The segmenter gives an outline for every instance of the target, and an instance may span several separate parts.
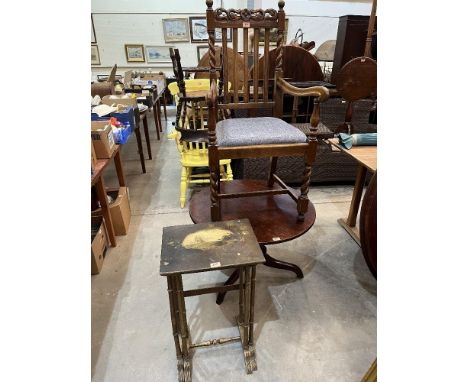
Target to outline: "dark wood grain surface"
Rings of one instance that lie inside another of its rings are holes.
[[[323,81],[324,76],[320,66],[317,60],[312,53],[301,47],[289,45],[285,45],[283,48],[283,77],[290,79],[293,81]],[[277,49],[275,48],[269,52],[269,58],[268,62],[269,70],[269,79],[274,78],[276,58],[276,53]],[[264,74],[263,65],[266,56],[263,55],[259,61],[259,77],[263,78]]]
[[[347,101],[355,101],[369,97],[374,98],[377,96],[377,65],[376,61],[368,57],[361,56],[353,59],[344,65],[341,69],[336,78],[336,84],[338,93]]]
[[[309,230],[315,222],[316,212],[313,205],[309,200],[309,206],[303,222],[297,221],[297,204],[290,195],[276,195],[238,198],[234,199],[224,199],[222,203],[221,220],[249,219],[259,243],[264,245],[284,242],[299,237]],[[190,215],[194,223],[206,223],[211,221],[210,212],[210,188],[205,188],[194,194],[190,203]],[[255,180],[235,180],[230,182],[222,182],[221,187],[221,193],[233,193],[265,190],[267,181]]]
[[[360,239],[362,251],[367,264],[373,275],[377,278],[377,172],[375,172],[368,186],[362,203],[360,217]]]

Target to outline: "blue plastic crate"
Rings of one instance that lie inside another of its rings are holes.
[[[130,126],[131,130],[132,133],[135,127],[134,111],[132,106],[128,106],[124,111],[120,112],[111,113],[111,114],[101,117],[100,117],[95,113],[91,113],[91,120],[93,121],[97,121],[108,120],[112,117],[115,117],[118,121],[124,125],[129,126]]]
[[[126,126],[122,128],[118,128],[117,131],[113,130],[114,139],[117,144],[125,144],[128,140],[128,139],[132,132],[131,126],[128,124],[123,124]]]

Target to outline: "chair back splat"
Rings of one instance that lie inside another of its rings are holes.
[[[221,30],[222,56],[228,58],[228,35],[232,35],[232,48],[234,52],[239,52],[239,33],[243,39],[242,53],[244,69],[243,73],[244,77],[242,82],[235,75],[231,91],[228,91],[228,82],[224,81],[224,96],[218,107],[224,109],[248,109],[254,111],[248,115],[255,115],[255,110],[261,108],[275,109],[275,103],[269,94],[269,84],[274,80],[268,78],[268,68],[270,64],[266,54],[264,60],[259,61],[259,50],[260,44],[264,44],[264,53],[269,51],[272,38],[274,35],[272,31],[274,27],[277,31],[276,46],[279,52],[276,57],[275,74],[275,79],[283,77],[283,46],[285,22],[284,1],[278,1],[279,10],[271,9],[256,9],[252,10],[246,9],[227,9],[222,8],[212,9],[212,0],[207,0],[207,23],[209,50],[210,82],[217,79],[216,66],[215,28]],[[229,78],[229,60],[223,60],[222,65],[224,78]],[[249,80],[249,67],[248,60],[250,52],[253,52],[253,77]],[[238,60],[233,60],[231,69],[237,74],[239,64]],[[252,28],[254,34],[252,46],[249,50],[249,32]],[[260,35],[264,35],[264,41],[260,41]],[[282,114],[274,109],[274,115]],[[259,71],[263,74],[262,78],[259,77]],[[260,71],[260,63],[263,67]]]

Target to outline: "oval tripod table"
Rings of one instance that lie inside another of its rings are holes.
[[[222,220],[249,219],[264,256],[266,266],[293,271],[299,279],[304,277],[301,269],[295,264],[275,259],[267,254],[267,245],[282,243],[299,237],[308,231],[314,223],[316,218],[316,211],[311,201],[303,222],[297,221],[297,204],[288,194],[279,194],[277,195],[259,196],[225,199],[221,200],[221,214]],[[210,188],[205,188],[194,194],[191,200],[189,210],[191,219],[195,224],[211,222],[210,207]],[[265,190],[267,181],[257,180],[234,180],[230,182],[222,182],[221,187],[221,193],[230,193]],[[224,284],[231,285],[238,279],[240,273],[236,269]],[[218,293],[217,304],[221,304],[224,299],[225,293]]]

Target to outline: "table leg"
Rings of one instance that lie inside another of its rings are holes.
[[[161,118],[161,112],[160,107],[161,109],[161,103],[160,98],[158,98],[157,103],[158,107],[157,105],[157,111],[159,127],[161,132],[163,132]]]
[[[266,261],[265,261],[264,265],[274,268],[286,270],[296,273],[297,277],[301,279],[304,277],[302,270],[298,266],[294,264],[276,259],[267,254],[267,249],[264,244],[260,244],[264,257]],[[239,270],[236,269],[229,277],[223,285],[232,285],[239,277]],[[227,292],[220,292],[217,296],[216,302],[219,306],[223,303],[226,293]]]
[[[114,157],[114,162],[119,182],[120,187],[125,187],[126,185],[125,175],[124,174],[122,160],[121,161],[120,147]]]
[[[274,268],[287,270],[296,273],[297,277],[299,278],[303,278],[304,276],[302,270],[296,265],[288,262],[282,261],[275,259],[269,255],[267,253],[267,249],[265,245],[264,244],[260,244],[262,251],[266,261],[263,265]]]
[[[177,364],[179,375],[179,381],[183,375],[183,366],[184,362],[182,352],[180,345],[179,314],[174,276],[168,276],[167,279],[168,289],[170,308],[171,319],[173,334],[174,341],[176,350]]]
[[[144,129],[145,138],[147,146],[147,149],[149,156],[150,161],[152,158],[151,147],[149,134],[148,127],[147,115],[145,115],[143,119],[143,123]]]
[[[249,331],[249,335],[248,342],[250,346],[253,346],[253,332],[254,316],[255,294],[256,271],[256,266],[255,265],[250,268],[252,268],[251,275],[251,299],[250,312]]]
[[[359,208],[361,200],[366,176],[367,172],[367,167],[360,165],[358,165],[357,173],[356,178],[351,204],[347,220],[347,224],[352,227],[356,226],[356,221]]]
[[[189,329],[187,324],[185,304],[183,292],[182,274],[178,274],[174,276],[174,283],[176,287],[177,302],[178,306],[179,318],[178,322],[179,322],[181,345],[181,350],[183,361],[183,369],[181,373],[179,370],[179,382],[191,382],[191,373],[192,367],[190,355],[190,338]]]
[[[253,331],[254,309],[255,280],[255,266],[251,266],[246,268],[246,286],[245,290],[246,296],[246,302],[245,306],[246,310],[246,319],[245,323],[246,327],[246,335],[244,341],[244,358],[246,370],[247,374],[251,374],[253,371],[257,370],[257,366],[256,359],[255,348],[253,344]]]
[[[146,173],[145,162],[143,151],[142,143],[141,139],[140,128],[139,123],[138,126],[135,128],[135,132],[137,140],[138,151],[139,153],[142,170],[143,173]]]
[[[367,173],[367,168],[359,164],[358,167],[356,176],[355,185],[353,191],[352,199],[347,219],[338,219],[338,223],[348,232],[358,245],[360,245],[360,238],[358,229],[356,226],[356,222],[362,195],[365,181]]]
[[[157,100],[155,100],[152,107],[153,111],[153,115],[156,129],[157,135],[157,139],[160,140],[160,134],[158,121],[157,106]]]
[[[163,93],[162,95],[163,101],[164,115],[166,122],[167,120],[167,103],[166,96],[167,88],[166,88]]]
[[[112,248],[116,246],[116,242],[115,233],[113,225],[106,193],[104,182],[102,176],[101,176],[96,184],[96,189],[98,197],[101,207],[103,218],[105,221],[109,236]]]
[[[236,269],[229,277],[227,281],[223,284],[226,285],[232,285],[239,277],[239,269]],[[227,292],[222,292],[218,293],[216,301],[217,304],[220,305],[223,303],[226,293]]]

